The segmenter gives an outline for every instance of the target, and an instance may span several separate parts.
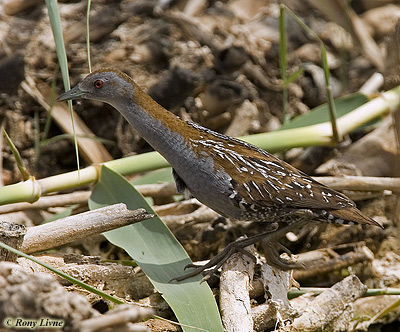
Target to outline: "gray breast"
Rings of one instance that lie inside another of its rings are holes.
[[[222,170],[214,170],[214,163],[212,157],[205,157],[196,160],[196,162],[174,166],[174,176],[177,187],[177,189],[183,193],[188,190],[192,196],[196,198],[201,202],[217,212],[227,217],[238,219],[241,217],[243,211],[239,208],[235,202],[231,197],[234,190],[231,182],[231,178],[227,173]]]

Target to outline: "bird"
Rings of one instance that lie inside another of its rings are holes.
[[[210,276],[236,251],[244,252],[245,247],[260,240],[269,241],[270,257],[266,261],[284,270],[299,267],[294,263],[290,263],[281,258],[278,249],[283,248],[278,243],[279,239],[288,232],[309,222],[323,222],[335,224],[364,224],[382,227],[378,222],[361,212],[348,197],[322,184],[293,166],[266,151],[244,141],[213,131],[193,122],[184,120],[162,107],[140,88],[131,77],[120,71],[110,68],[102,68],[89,74],[73,88],[58,97],[58,101],[73,100],[81,98],[100,101],[109,104],[123,115],[145,140],[167,160],[172,167],[172,171],[178,192],[189,194],[207,206],[223,216],[234,220],[264,222],[270,225],[286,224],[287,226],[271,232],[270,228],[265,232],[232,242],[205,265],[199,266],[192,264],[193,270],[173,279],[179,281],[198,274]]]

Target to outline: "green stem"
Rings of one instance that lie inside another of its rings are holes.
[[[322,65],[323,65],[325,80],[326,91],[327,101],[329,112],[332,129],[332,134],[333,142],[337,144],[341,141],[341,137],[339,136],[336,116],[335,105],[330,82],[330,73],[327,59],[327,55],[325,47],[322,41],[320,45],[321,51]]]
[[[313,293],[314,295],[318,295],[330,288],[310,287],[302,287],[298,289],[295,288],[291,289],[288,293],[288,299],[292,299],[307,293]],[[383,295],[400,295],[400,288],[387,288],[383,289],[369,289],[364,293],[362,297],[367,297]]]
[[[337,122],[336,121],[336,117],[335,106],[330,84],[330,74],[325,46],[323,42],[315,32],[311,29],[292,11],[285,5],[281,5],[280,9],[285,11],[312,37],[319,42],[321,51],[322,66],[323,66],[325,78],[326,91],[328,107],[331,121],[333,142],[336,144],[341,140],[341,136],[339,135]]]
[[[57,63],[54,73],[53,79],[51,85],[51,92],[50,97],[51,97],[49,106],[50,106],[46,116],[46,120],[44,128],[42,138],[41,136],[41,141],[45,141],[47,139],[52,121],[52,113],[54,106],[54,105],[56,98],[56,82],[57,82],[56,78],[59,71],[59,66]]]
[[[285,6],[281,4],[280,7],[279,30],[280,30],[280,46],[279,59],[281,75],[283,83],[282,100],[282,106],[283,124],[287,123],[289,119],[288,112],[288,90],[287,67],[287,48],[286,39],[285,16]]]
[[[91,4],[91,0],[87,0],[87,4],[86,21],[86,44],[88,61],[89,73],[93,72],[92,71],[91,61],[90,46],[90,39],[89,20],[90,10]]]

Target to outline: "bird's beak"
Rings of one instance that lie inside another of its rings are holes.
[[[78,84],[75,87],[59,96],[57,99],[57,101],[61,101],[72,100],[82,98],[85,93],[85,91],[81,90]]]

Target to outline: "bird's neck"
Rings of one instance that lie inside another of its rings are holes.
[[[136,83],[132,82],[135,91],[134,96],[126,101],[112,105],[117,109],[138,132],[151,146],[167,159],[173,167],[181,162],[181,158],[192,151],[187,151],[189,147],[187,135],[191,136],[196,135],[193,128],[184,121],[161,106],[136,85]]]

